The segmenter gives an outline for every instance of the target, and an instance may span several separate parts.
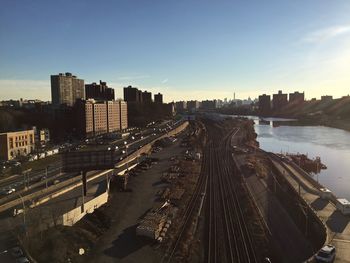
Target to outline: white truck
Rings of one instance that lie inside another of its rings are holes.
[[[347,199],[341,198],[339,199],[337,199],[337,201],[336,206],[339,211],[343,214],[346,215],[350,215],[350,203]]]

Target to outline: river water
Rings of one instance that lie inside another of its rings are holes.
[[[255,130],[258,135],[258,140],[261,148],[267,151],[278,153],[283,152],[307,154],[310,160],[318,156],[321,157],[321,161],[327,166],[327,170],[322,170],[318,176],[312,175],[323,185],[332,191],[336,196],[350,200],[350,132],[338,129],[321,126],[290,126],[283,124],[284,119],[266,118],[263,124],[257,117],[251,117],[255,123]],[[279,125],[275,125],[277,120]]]

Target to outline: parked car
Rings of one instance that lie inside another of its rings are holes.
[[[323,247],[322,247],[320,251],[319,251],[315,257],[317,263],[318,262],[324,262],[328,263],[330,262],[334,262],[336,254],[336,250],[334,246],[332,245],[327,245]]]

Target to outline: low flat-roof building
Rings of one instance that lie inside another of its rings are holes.
[[[322,96],[321,97],[321,101],[328,102],[333,100],[333,96],[329,95],[324,95]]]
[[[29,154],[34,151],[35,145],[34,130],[32,129],[30,130],[18,131],[3,133],[0,134],[0,159],[5,160],[11,160],[17,157],[21,156],[25,156]]]

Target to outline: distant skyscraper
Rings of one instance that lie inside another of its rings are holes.
[[[73,106],[77,99],[85,99],[84,80],[78,78],[70,73],[59,73],[59,75],[51,75],[51,89],[52,105],[58,105],[65,104],[68,106]]]
[[[114,90],[114,89],[108,87],[106,83],[107,82],[102,82],[101,79],[99,84],[94,83],[85,85],[85,89],[86,99],[92,99],[99,100],[110,101],[115,99]]]
[[[159,103],[162,104],[163,102],[163,95],[160,93],[156,94],[154,96],[154,101],[155,103]]]

